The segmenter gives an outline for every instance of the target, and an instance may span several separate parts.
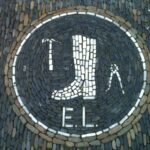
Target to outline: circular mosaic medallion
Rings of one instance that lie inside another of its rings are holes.
[[[146,81],[147,75],[145,59],[143,52],[135,39],[130,32],[111,19],[102,15],[89,12],[82,12],[74,11],[72,12],[59,14],[48,19],[39,24],[25,37],[16,50],[13,60],[12,71],[12,77],[13,87],[17,96],[19,103],[35,124],[37,124],[46,130],[59,135],[60,134],[66,137],[84,137],[98,135],[107,132],[116,127],[123,124],[133,113],[138,106],[143,96],[146,85]]]

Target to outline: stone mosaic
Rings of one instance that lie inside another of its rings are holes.
[[[142,12],[142,9],[146,10],[149,5],[146,5],[147,1],[143,2],[131,3],[125,1],[127,8],[124,7],[124,2],[119,2],[119,7],[114,1],[114,4],[97,2],[94,1],[82,2],[82,5],[94,5],[100,8],[103,8],[103,10],[96,9],[95,7],[85,7],[80,6],[72,9],[78,9],[83,12],[79,15],[84,15],[85,10],[91,12],[87,14],[92,16],[92,12],[96,12],[97,14],[102,13],[102,16],[107,16],[106,20],[111,21],[112,18],[116,25],[121,25],[122,34],[126,32],[126,37],[132,37],[127,44],[127,48],[132,42],[135,50],[139,47],[138,51],[143,51],[138,58],[140,60],[138,65],[133,63],[132,65],[141,68],[141,71],[146,70],[143,74],[140,74],[136,77],[141,79],[139,83],[143,82],[143,89],[139,95],[140,99],[136,101],[137,99],[132,103],[131,110],[127,110],[127,115],[123,118],[122,123],[112,125],[109,129],[104,129],[102,134],[101,130],[96,136],[89,135],[91,136],[84,135],[81,137],[66,137],[65,130],[60,131],[57,133],[52,129],[47,130],[47,128],[39,118],[35,118],[31,111],[34,111],[27,106],[33,105],[30,103],[26,105],[25,99],[22,102],[22,97],[16,97],[16,91],[11,78],[15,69],[12,67],[14,58],[16,54],[16,50],[19,48],[21,41],[26,38],[27,33],[33,30],[37,23],[42,21],[43,18],[53,9],[53,10],[72,5],[80,4],[80,2],[75,1],[67,2],[44,2],[40,3],[35,1],[26,2],[20,1],[15,5],[10,2],[8,6],[4,1],[0,4],[7,8],[10,7],[11,15],[9,12],[5,12],[9,16],[5,19],[3,18],[6,22],[6,30],[2,21],[1,36],[5,46],[1,46],[2,51],[1,56],[1,67],[6,66],[1,73],[1,78],[5,73],[5,88],[1,79],[1,92],[2,93],[1,100],[2,102],[0,106],[1,119],[0,128],[0,148],[4,149],[78,149],[76,147],[86,147],[85,149],[128,149],[149,149],[149,80],[149,65],[148,50],[146,46],[148,42],[148,17],[147,13]],[[126,84],[122,76],[125,76],[124,71],[121,72],[122,67],[115,62],[108,65],[107,82],[105,90],[107,94],[113,89],[113,83],[116,83],[120,94],[124,95],[128,94],[126,91]],[[41,47],[45,47],[47,56],[44,63],[41,58],[37,65],[41,62],[47,65],[47,72],[55,69],[57,62],[53,61],[57,56],[51,54],[50,43],[50,41],[46,41],[42,43],[42,37],[41,40]],[[22,77],[28,72],[29,78],[32,72],[26,64],[22,64],[20,68],[22,68]],[[96,56],[98,55],[97,51],[98,41],[95,37],[87,36],[84,34],[75,34],[77,33],[70,35],[86,36],[87,40],[91,38],[96,39]],[[12,20],[8,17],[13,15],[18,14],[15,19],[17,20],[15,27],[11,26]],[[72,79],[68,82],[70,83],[74,80],[73,71],[75,74],[75,68],[71,67],[72,71],[66,80]],[[115,16],[108,12],[107,9],[112,11],[116,15],[119,11],[122,17],[129,21],[126,21],[118,16]],[[70,101],[67,99],[62,101],[62,99],[58,100],[54,99],[54,103],[66,103]],[[53,37],[51,45],[54,46],[54,50],[58,50],[55,39]],[[68,56],[72,56],[71,62],[75,64],[74,54],[73,53]],[[68,111],[75,112],[69,104],[69,108],[63,108]],[[41,99],[43,99],[42,91],[39,90],[35,95],[41,95]],[[95,73],[95,81],[97,82],[100,75]],[[62,47],[61,43],[57,43],[61,48],[67,49],[64,45]],[[87,110],[85,105],[82,106],[81,111]],[[17,39],[17,43],[12,44],[12,39]],[[125,15],[124,10],[130,10],[126,12],[133,15]],[[67,85],[63,83],[60,89],[64,88]],[[0,13],[4,14],[4,9],[0,9]],[[98,86],[96,83],[96,94],[97,95]],[[72,46],[72,42],[71,41],[67,43],[71,45],[68,49]],[[26,86],[27,82],[22,84],[24,88]],[[31,95],[32,91],[33,90],[27,89]],[[79,71],[79,76],[82,76],[82,72]],[[39,17],[40,18],[37,22],[35,19]],[[30,25],[33,26],[27,31]],[[136,50],[133,56],[137,55]],[[60,91],[54,87],[53,91],[55,90]],[[94,101],[98,96],[94,96],[96,98],[91,100]],[[61,13],[66,11],[61,9]],[[116,38],[111,38],[111,43],[114,39]],[[13,32],[7,32],[12,29]],[[141,65],[141,59],[142,61],[144,65]],[[131,27],[130,22],[132,25],[135,29]],[[45,57],[41,55],[39,58]],[[34,62],[30,63],[34,66]],[[41,103],[38,107],[42,107]],[[42,119],[42,111],[40,111]],[[36,46],[31,44],[31,47]],[[22,60],[22,62],[27,59],[27,58]],[[85,104],[85,99],[82,100]],[[30,8],[29,12],[26,10]],[[32,19],[34,22],[30,23]],[[140,25],[142,21],[143,26]],[[124,65],[128,63],[125,61]],[[138,6],[139,3],[143,4]],[[55,54],[59,56],[59,53]],[[7,54],[7,60],[5,59]],[[97,67],[97,61],[95,66]],[[43,85],[38,87],[44,87]],[[79,112],[84,116],[82,112]],[[75,129],[73,132],[77,132]],[[83,132],[87,133],[89,132],[85,131]],[[69,147],[73,147],[75,148],[67,148]],[[132,9],[133,3],[134,7]],[[54,17],[53,19],[58,19]],[[47,39],[52,39],[48,37]],[[67,68],[65,68],[67,73]],[[17,60],[19,60],[18,56]],[[46,80],[48,80],[47,76]],[[17,83],[16,86],[18,88]]]
[[[55,16],[41,23],[26,36],[16,53],[13,63],[12,70],[12,78],[15,91],[21,105],[32,120],[40,125],[45,129],[51,129],[65,136],[72,136],[69,134],[85,134],[81,137],[94,136],[109,131],[109,128],[112,129],[120,124],[123,124],[133,112],[138,105],[142,97],[146,84],[146,68],[145,59],[142,53],[142,51],[135,39],[129,32],[114,21],[107,17],[89,12],[71,12]],[[86,123],[86,120],[90,121],[93,123]],[[112,41],[116,36],[118,35],[116,40]],[[118,104],[118,108],[112,106]],[[42,46],[46,41],[47,45]],[[125,33],[129,36],[125,37]],[[86,113],[87,109],[90,113]],[[125,32],[119,31],[120,29]],[[58,100],[64,100],[59,102]],[[114,77],[115,74],[117,78]]]

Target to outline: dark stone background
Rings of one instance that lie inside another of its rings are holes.
[[[6,63],[6,58],[10,50],[13,41],[15,41],[18,35],[18,31],[21,31],[24,24],[24,20],[22,18],[26,15],[31,18],[29,21],[30,22],[36,19],[41,15],[46,12],[54,10],[58,10],[60,8],[66,8],[70,6],[84,5],[85,6],[94,6],[99,8],[108,10],[117,15],[122,17],[131,23],[132,25],[139,33],[145,40],[149,49],[150,47],[150,42],[149,38],[150,32],[150,26],[149,22],[150,18],[149,5],[149,0],[136,0],[132,1],[126,0],[112,0],[108,1],[98,0],[78,0],[50,1],[34,0],[34,7],[32,7],[32,1],[28,0],[24,1],[25,0],[0,0],[0,69],[0,103],[0,149],[4,150],[8,149],[13,150],[28,149],[28,150],[34,147],[36,149],[45,149],[48,147],[47,143],[43,139],[29,131],[21,122],[12,109],[10,99],[6,94],[6,90],[4,84],[4,67]],[[149,145],[150,138],[150,117],[147,109],[138,125],[139,131],[135,138],[132,142],[130,147],[128,144],[127,133],[117,139],[121,142],[118,145],[117,149],[122,149],[129,150],[127,149],[146,150],[150,150],[150,143]],[[85,148],[83,149],[102,150],[100,149],[111,150],[112,148],[112,141],[105,144],[101,144],[101,146]],[[57,144],[49,145],[54,150],[70,149]],[[146,136],[146,142],[144,141]],[[76,149],[75,147],[71,149]]]
[[[78,124],[78,128],[65,128],[66,132],[77,134],[88,133],[102,130],[119,121],[124,117],[135,104],[137,100],[143,84],[143,68],[138,51],[128,36],[121,30],[110,22],[88,15],[74,15],[70,16],[64,17],[55,20],[44,25],[30,37],[24,45],[21,52],[18,57],[16,65],[16,82],[20,96],[22,97],[26,106],[33,115],[39,120],[44,123],[49,127],[58,130],[62,129],[62,107],[71,107],[75,109],[72,113],[73,117],[71,120],[66,121],[66,123],[70,123],[74,125]],[[72,36],[77,34],[84,35],[84,36],[96,39],[97,48],[96,55],[97,59],[96,68],[96,98],[93,100],[83,100],[82,96],[69,100],[53,100],[51,97],[51,93],[56,89],[62,89],[74,81],[75,75],[72,46]],[[123,87],[125,94],[123,95],[119,84],[119,80],[115,74],[113,77],[111,90],[107,92],[111,64],[117,64],[119,68],[119,72],[122,80]],[[49,71],[48,61],[49,43],[45,44],[41,42],[43,38],[46,39],[54,39],[59,42],[53,42],[53,62],[54,67],[53,71]],[[85,106],[86,110],[86,123],[98,124],[99,127],[93,128],[88,128],[82,127],[82,106]],[[24,66],[25,64],[28,70],[23,71]]]

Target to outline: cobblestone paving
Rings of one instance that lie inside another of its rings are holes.
[[[79,139],[77,138],[75,143],[60,138],[65,138],[60,136],[59,135],[59,139],[55,137],[51,139],[44,134],[45,131],[41,131],[39,134],[40,127],[35,128],[32,121],[26,115],[26,120],[20,113],[24,114],[24,110],[21,111],[20,112],[16,106],[20,106],[17,100],[14,104],[15,93],[13,96],[9,96],[13,93],[11,86],[12,87],[10,79],[11,77],[11,72],[7,70],[5,66],[7,62],[7,58],[15,54],[10,53],[13,46],[13,41],[19,41],[21,37],[32,22],[39,18],[44,18],[47,14],[51,14],[53,10],[54,11],[63,8],[61,12],[65,11],[65,8],[74,6],[78,6],[79,10],[86,9],[86,6],[96,6],[94,7],[90,7],[91,11],[95,11],[95,8],[100,8],[103,12],[108,13],[107,11],[111,12],[116,15],[116,19],[120,20],[120,16],[125,19],[125,24],[132,25],[136,30],[132,29],[133,33],[137,34],[143,38],[148,48],[150,48],[150,19],[149,2],[148,0],[142,1],[137,1],[133,2],[125,0],[119,1],[111,1],[107,2],[94,0],[94,1],[89,0],[85,1],[74,0],[66,1],[39,1],[41,0],[33,1],[26,1],[20,0],[12,1],[8,1],[0,0],[0,26],[1,24],[0,33],[0,68],[0,79],[1,77],[0,83],[1,87],[0,92],[0,149],[4,150],[7,149],[13,150],[16,149],[40,149],[65,150],[70,149],[107,150],[115,149],[122,150],[129,150],[133,149],[140,150],[150,150],[150,120],[149,116],[150,112],[150,96],[145,94],[146,95],[145,96],[140,104],[140,108],[136,110],[137,116],[132,123],[129,121],[128,125],[124,125],[123,130],[117,129],[121,131],[116,134],[108,135],[103,134],[102,136],[96,137],[100,140],[94,140],[89,145],[88,141],[82,142],[78,142]],[[145,93],[149,93],[149,84],[147,84]],[[6,74],[10,77],[6,80]],[[27,118],[30,123],[31,124],[27,123]],[[48,135],[53,137],[52,133]],[[150,79],[148,76],[148,82],[149,83]],[[111,117],[112,114],[107,114]],[[87,148],[80,148],[85,146]],[[12,62],[9,63],[10,67]],[[142,46],[144,47],[146,46],[141,44]],[[77,146],[78,148],[73,147]],[[139,37],[135,37],[138,39]],[[72,77],[70,81],[73,79]],[[42,119],[42,113],[41,116]]]

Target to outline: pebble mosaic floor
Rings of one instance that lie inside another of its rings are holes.
[[[150,20],[149,1],[130,2],[125,0],[108,3],[99,1],[32,1],[21,1],[10,2],[0,1],[0,17],[1,30],[0,34],[1,38],[0,53],[0,82],[1,86],[0,93],[0,149],[29,149],[73,150],[77,149],[98,150],[109,150],[113,149],[122,150],[150,150],[150,96],[149,92],[150,74],[149,56],[150,40]]]
[[[18,95],[33,116],[37,116],[39,120],[48,126],[53,127],[57,130],[60,130],[62,123],[62,110],[63,106],[68,107],[73,107],[75,112],[74,115],[75,119],[70,120],[73,126],[76,126],[74,122],[80,127],[76,128],[66,128],[71,134],[80,133],[90,131],[94,132],[95,128],[82,128],[81,121],[82,123],[82,106],[85,106],[88,111],[87,116],[86,119],[93,122],[100,127],[95,130],[103,130],[114,124],[123,118],[135,104],[139,96],[140,91],[142,88],[143,80],[143,72],[142,61],[140,58],[140,54],[132,41],[117,27],[111,23],[95,17],[87,15],[72,15],[55,20],[44,25],[35,32],[31,33],[30,37],[25,42],[23,46],[17,51],[13,66],[13,82],[18,90],[15,90]],[[49,52],[49,45],[45,45],[41,42],[43,38],[56,39],[50,47],[52,47],[52,54],[47,55]],[[112,76],[110,70],[114,74],[113,68],[118,71],[119,79]],[[109,88],[109,76],[112,77],[112,83]],[[53,70],[49,71],[49,65],[52,65]],[[91,39],[81,35],[85,35],[93,38]],[[49,64],[49,59],[55,64]],[[122,93],[122,82],[124,86],[124,89]],[[26,71],[22,70],[25,65],[26,67]],[[121,88],[119,84],[119,80],[121,84]],[[117,107],[113,107],[116,105],[117,103]]]

